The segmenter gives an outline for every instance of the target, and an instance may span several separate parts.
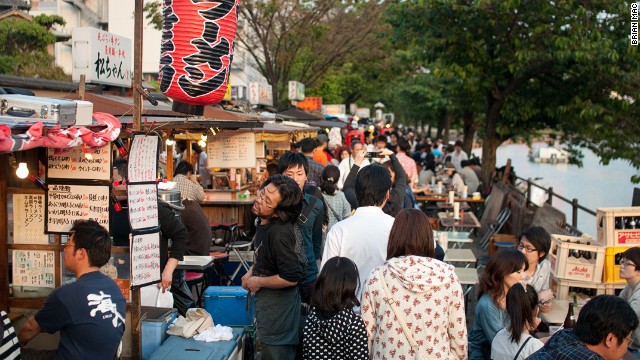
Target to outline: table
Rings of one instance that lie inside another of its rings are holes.
[[[421,202],[431,202],[448,201],[448,194],[426,193],[428,194],[415,195],[416,201]],[[484,198],[474,199],[471,197],[464,198],[458,197],[454,197],[454,201],[458,202],[479,203],[484,203]]]
[[[445,228],[454,230],[457,228],[469,228],[473,229],[482,227],[476,216],[471,212],[462,213],[465,215],[461,215],[460,219],[454,219],[453,214],[446,212],[439,212],[438,217],[442,226]]]
[[[182,261],[180,261],[176,267],[176,269],[203,273],[204,279],[203,289],[210,285],[211,281],[210,271],[206,271],[210,268],[215,265],[217,269],[219,278],[220,278],[222,284],[222,275],[224,271],[221,264],[228,259],[228,254],[224,253],[211,253],[214,254],[220,254],[215,256],[201,256],[185,255]],[[196,290],[197,294],[196,304],[202,303],[202,298],[204,294],[204,289],[201,294],[197,284],[196,283]]]
[[[569,306],[570,301],[566,300],[561,300],[555,299],[551,304],[551,308],[547,313],[540,312],[539,315],[542,320],[549,324],[563,324],[567,314]],[[577,320],[577,314],[578,310],[574,306],[574,314]]]
[[[453,243],[452,249],[461,248],[465,244],[469,244],[473,243],[473,239],[470,238],[470,232],[456,231],[434,231],[435,237],[439,239],[440,234],[446,234],[447,238],[447,243]],[[441,241],[439,245],[444,246]],[[445,244],[447,247],[448,249],[448,244]]]
[[[468,299],[468,295],[476,284],[478,284],[479,280],[478,274],[476,268],[462,268],[456,267],[454,270],[458,278],[460,283],[464,289],[465,309],[467,309]]]
[[[445,254],[444,262],[451,263],[466,263],[465,268],[468,268],[471,264],[475,264],[478,260],[470,249],[448,249]]]
[[[197,359],[218,360],[243,358],[243,342],[246,341],[243,328],[233,328],[233,338],[228,341],[207,342],[197,341],[192,338],[187,339],[179,336],[169,336],[163,344],[151,354],[150,360]]]
[[[453,209],[453,205],[450,203],[443,201],[438,201],[436,204],[439,209],[444,209],[449,210]],[[470,210],[471,208],[469,204],[465,201],[460,201],[460,209],[464,211]]]

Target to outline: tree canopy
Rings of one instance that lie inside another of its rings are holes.
[[[637,168],[640,162],[632,150],[638,143],[637,104],[610,96],[614,90],[622,97],[638,98],[637,71],[639,63],[637,48],[629,45],[629,3],[621,0],[549,1],[519,0],[416,0],[411,1],[397,1],[390,6],[388,19],[393,27],[393,44],[410,51],[415,62],[441,76],[458,78],[468,93],[466,97],[454,96],[460,92],[442,92],[454,107],[460,109],[472,102],[480,105],[484,112],[483,123],[480,129],[483,139],[483,183],[489,185],[495,166],[495,150],[502,141],[518,136],[529,136],[533,131],[545,128],[560,129],[572,144],[591,148],[606,161],[616,158],[626,158]],[[629,136],[612,136],[634,130],[634,139],[629,142]]]
[[[56,42],[56,38],[49,30],[55,25],[65,25],[65,20],[59,16],[50,16],[42,14],[33,18],[33,21],[12,17],[0,20],[0,73],[21,76],[60,80],[69,80],[70,78],[60,67],[56,66],[54,57],[48,53],[48,46]]]

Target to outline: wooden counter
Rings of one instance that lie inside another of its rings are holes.
[[[253,216],[251,213],[251,209],[256,197],[252,195],[247,199],[237,197],[238,192],[205,190],[205,198],[201,206],[208,218],[210,223],[226,224],[231,223],[236,223],[243,224],[245,232],[253,231]]]

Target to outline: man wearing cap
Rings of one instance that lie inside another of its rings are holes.
[[[317,152],[317,143],[316,139],[310,138],[305,138],[300,141],[300,151],[306,158],[309,164],[309,170],[307,176],[307,181],[306,186],[311,186],[315,187],[319,186],[321,180],[321,176],[324,169],[324,166],[320,163],[314,160],[315,153]]]
[[[358,123],[355,119],[351,123],[351,130],[347,133],[346,138],[346,145],[350,147],[354,139],[359,141],[362,144],[366,143],[365,142],[364,133],[358,129]]]

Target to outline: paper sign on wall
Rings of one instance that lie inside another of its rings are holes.
[[[158,211],[157,188],[157,184],[129,184],[127,188],[128,193],[129,213],[129,221],[133,230],[156,227],[158,226]]]
[[[208,163],[208,167],[213,168],[252,168],[256,166],[256,148],[255,133],[251,132],[221,132],[214,137],[210,137],[207,145]]]
[[[48,244],[49,237],[45,232],[45,196],[42,194],[13,194],[13,240],[14,244]]]
[[[29,286],[38,287],[55,288],[54,275],[54,269],[55,265],[54,256],[54,251],[15,250],[13,250],[13,286]]]
[[[109,186],[71,185],[59,185],[49,184],[47,195],[47,231],[63,233],[69,232],[75,220],[86,220],[91,219],[96,221],[109,230]]]
[[[157,176],[158,146],[159,136],[146,136],[142,134],[135,135],[131,141],[131,147],[128,162],[128,179],[130,183],[155,181]]]
[[[160,257],[159,232],[147,234],[132,235],[130,248],[131,254],[131,286],[139,286],[159,281],[160,279]]]
[[[54,149],[48,148],[47,169],[48,178],[75,179],[100,180],[109,180],[111,177],[111,161],[110,146],[100,148],[89,156],[81,151],[80,147],[74,147],[64,154],[60,155],[54,154]]]

